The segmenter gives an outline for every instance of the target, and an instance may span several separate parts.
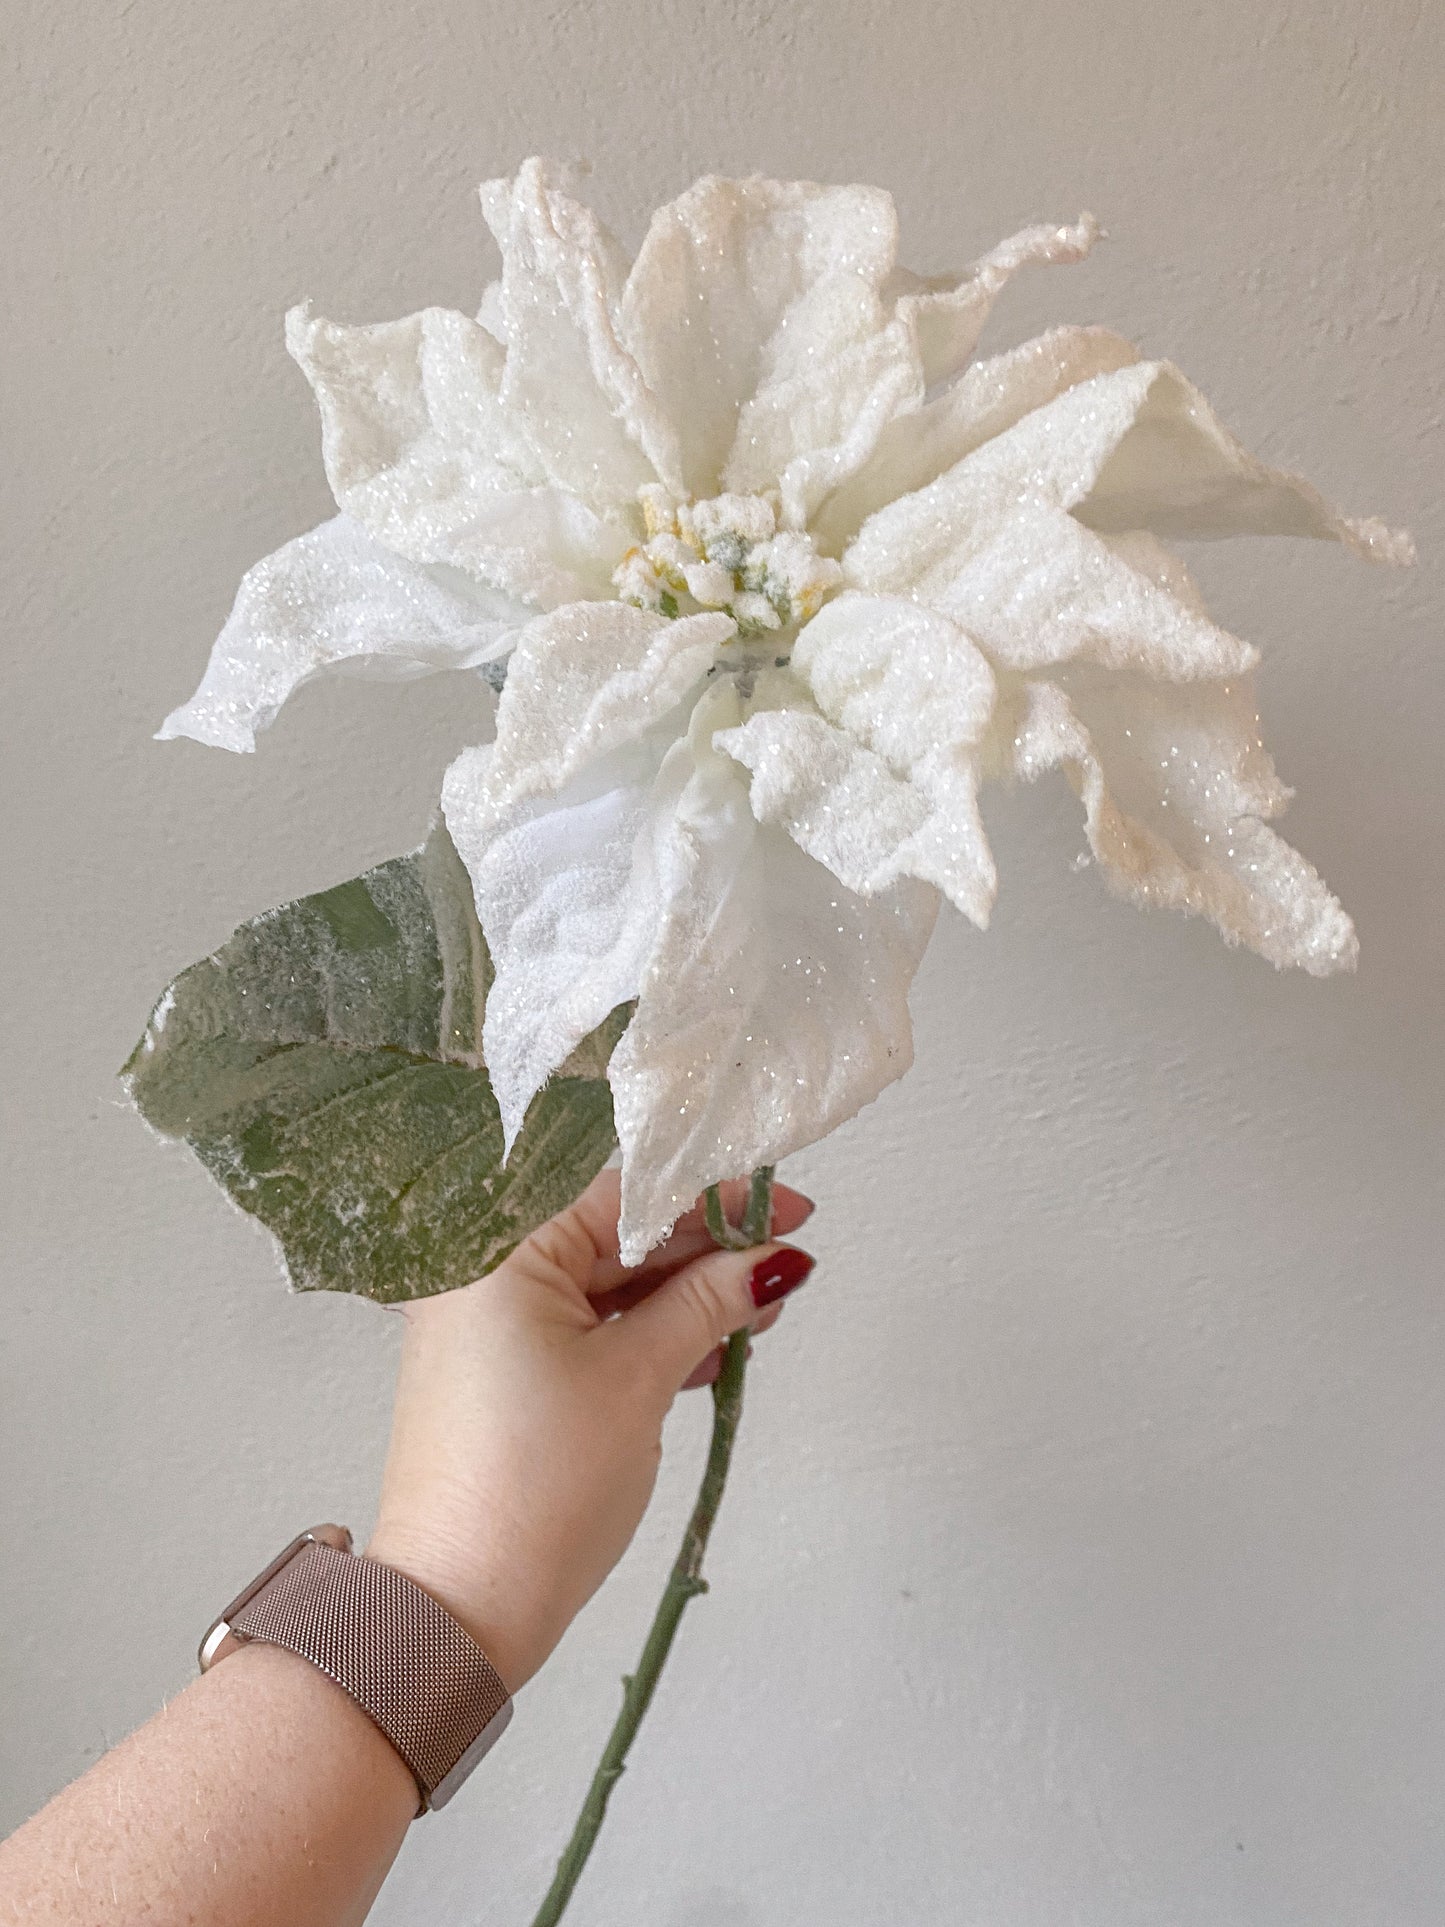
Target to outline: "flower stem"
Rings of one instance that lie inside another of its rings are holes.
[[[686,1606],[692,1598],[708,1589],[700,1569],[723,1493],[742,1408],[749,1333],[743,1329],[728,1339],[721,1371],[713,1387],[714,1417],[709,1451],[699,1493],[635,1672],[625,1678],[623,1702],[570,1838],[532,1927],[556,1927],[573,1893],[601,1827],[611,1793],[624,1770],[628,1751],[651,1701]],[[706,1222],[714,1241],[729,1248],[743,1248],[765,1241],[771,1222],[773,1168],[767,1165],[754,1172],[742,1227],[729,1225],[715,1186],[706,1192]]]

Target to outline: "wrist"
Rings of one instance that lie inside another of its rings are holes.
[[[546,1652],[537,1653],[523,1626],[512,1588],[504,1582],[500,1563],[461,1545],[455,1536],[406,1520],[393,1520],[381,1517],[366,1547],[364,1556],[392,1568],[423,1589],[452,1615],[482,1650],[512,1695],[537,1669]]]

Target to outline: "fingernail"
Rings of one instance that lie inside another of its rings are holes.
[[[791,1247],[783,1247],[759,1262],[749,1276],[749,1290],[755,1306],[761,1309],[783,1298],[803,1283],[815,1267],[815,1259],[804,1251]]]

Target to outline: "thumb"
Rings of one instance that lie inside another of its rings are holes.
[[[718,1249],[684,1266],[640,1304],[611,1323],[613,1340],[645,1359],[675,1389],[715,1347],[803,1283],[815,1267],[814,1257],[794,1246],[772,1243],[741,1251]]]

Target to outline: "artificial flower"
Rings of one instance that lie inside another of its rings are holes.
[[[326,469],[341,513],[250,572],[196,695],[160,732],[246,749],[292,687],[338,662],[395,670],[473,666],[502,684],[494,743],[465,752],[447,774],[442,801],[496,966],[482,1045],[510,1143],[540,1086],[617,1005],[635,1008],[609,1068],[623,1167],[623,1258],[636,1262],[706,1184],[800,1149],[854,1113],[912,1061],[907,994],[942,897],[985,926],[997,881],[977,802],[982,783],[1062,769],[1081,796],[1093,856],[1122,894],[1199,913],[1270,960],[1322,974],[1354,963],[1353,926],[1314,869],[1267,825],[1288,798],[1260,741],[1250,678],[1257,652],[1213,623],[1165,538],[1281,533],[1330,538],[1374,559],[1405,560],[1406,538],[1338,514],[1308,485],[1249,456],[1180,373],[1101,327],[1062,327],[987,360],[973,354],[996,294],[1023,265],[1081,259],[1095,224],[1025,230],[959,275],[924,278],[898,268],[892,199],[873,188],[706,178],[657,212],[631,265],[558,169],[536,160],[481,192],[503,265],[476,318],[439,308],[369,328],[292,312],[287,340],[320,401]]]

